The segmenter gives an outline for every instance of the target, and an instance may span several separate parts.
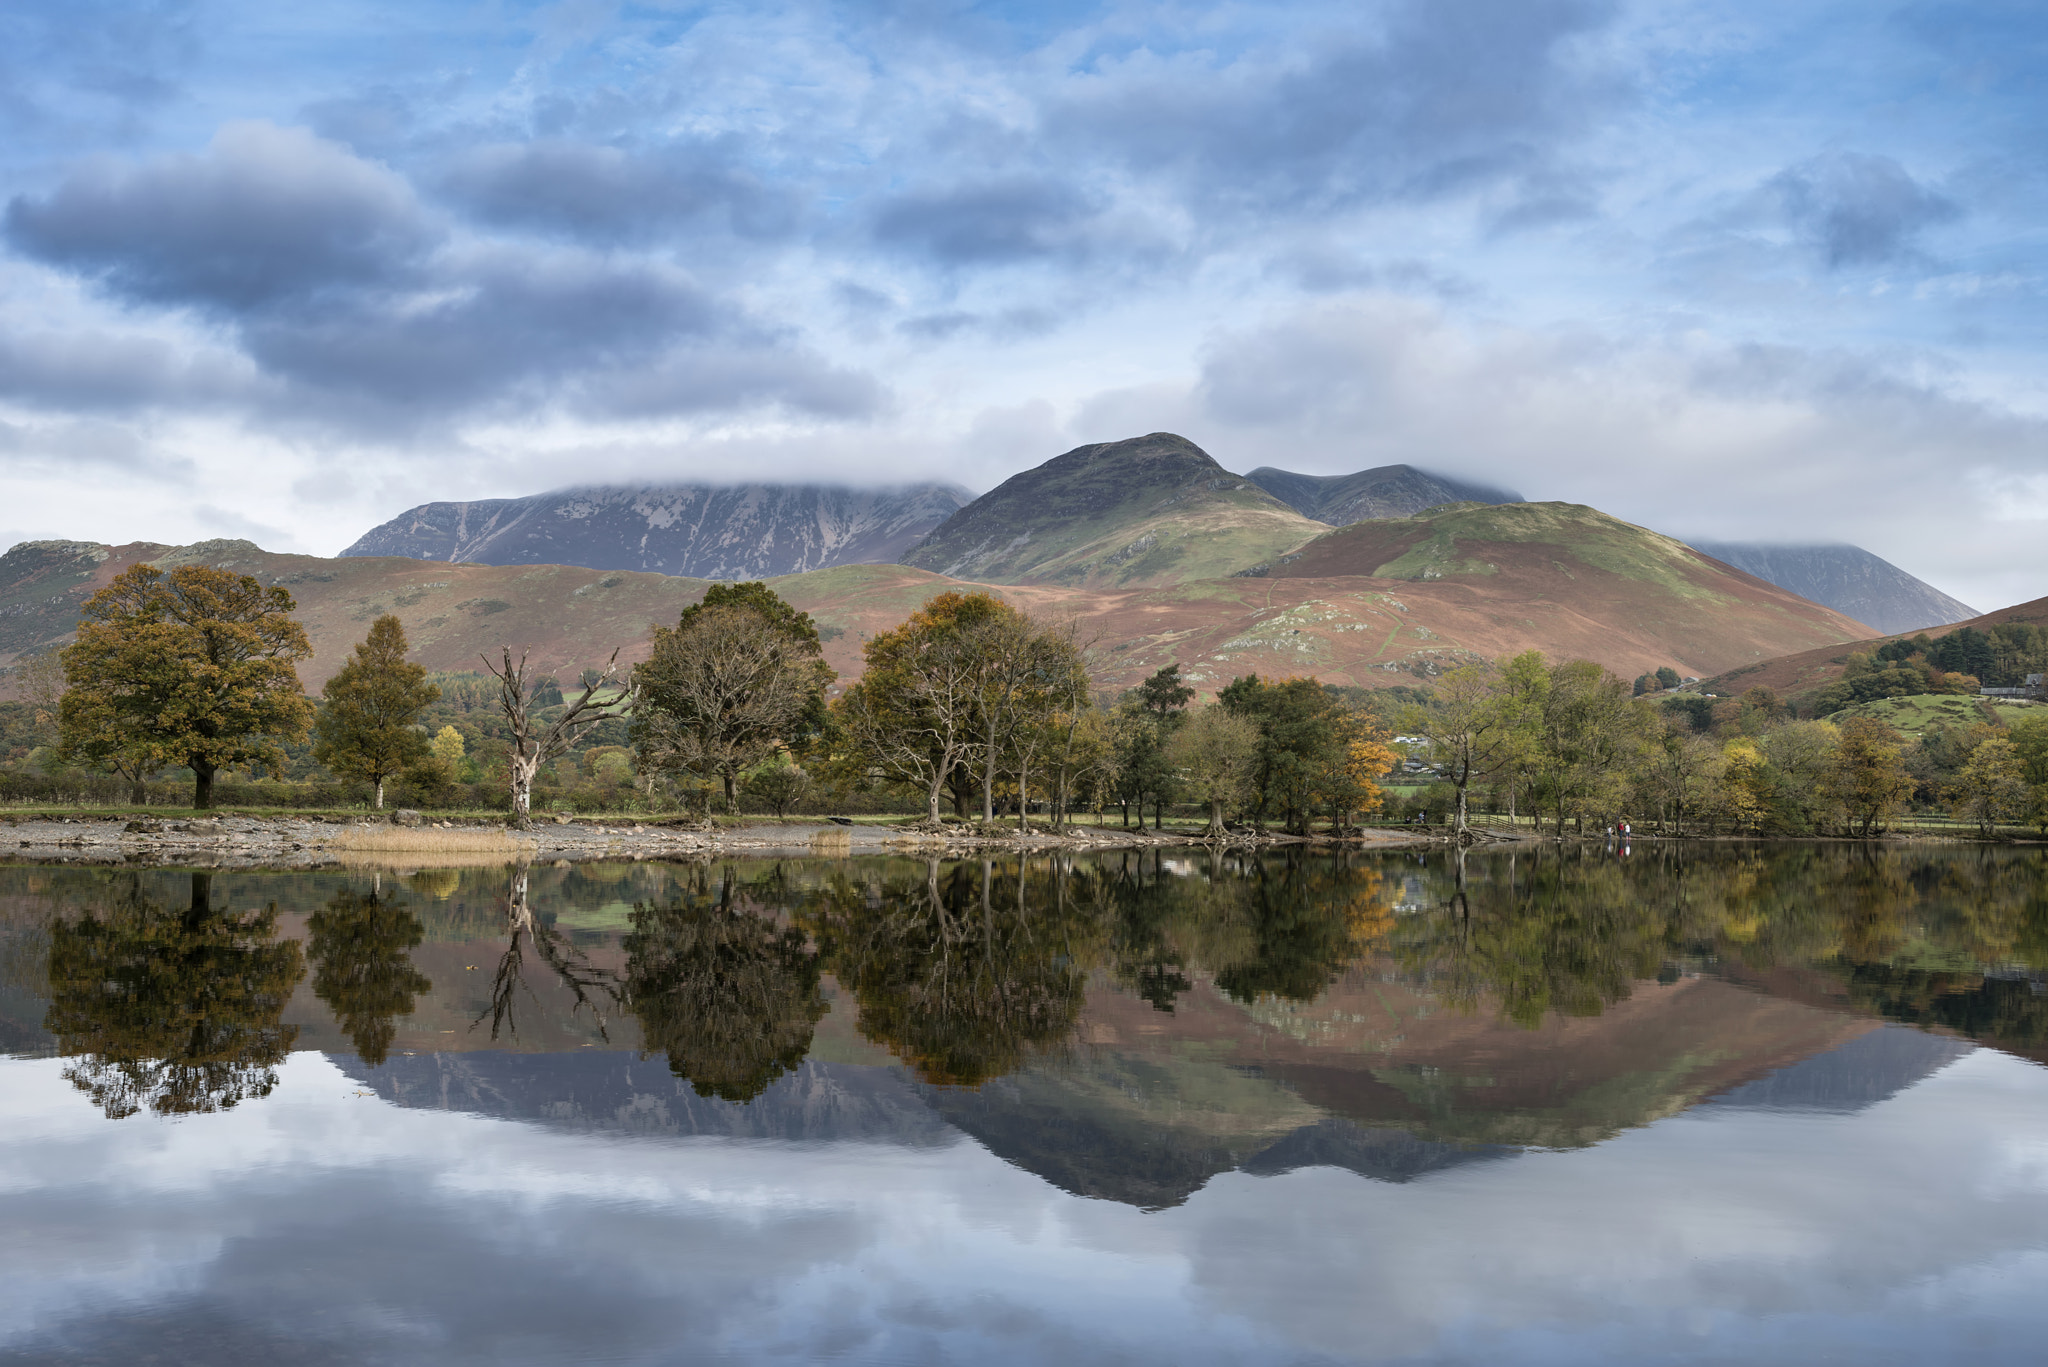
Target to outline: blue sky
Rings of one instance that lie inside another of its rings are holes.
[[[16,3],[0,16],[0,448],[10,493],[0,535],[183,541],[226,534],[326,554],[410,504],[630,478],[945,479],[981,489],[1078,443],[1174,429],[1238,471],[1269,464],[1323,474],[1402,460],[1604,509],[1682,537],[1857,541],[1984,609],[2048,592],[2048,394],[2043,387],[2048,11],[2026,3],[1683,3],[1679,0],[1398,0],[1343,4],[721,4]]]

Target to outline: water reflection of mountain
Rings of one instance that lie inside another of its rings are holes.
[[[487,1051],[397,1057],[372,1068],[350,1055],[333,1059],[349,1075],[394,1104],[412,1109],[451,1110],[576,1130],[610,1131],[649,1136],[705,1136],[823,1142],[884,1142],[924,1147],[945,1142],[952,1133],[902,1070],[808,1061],[768,1085],[751,1103],[699,1094],[688,1080],[677,1077],[659,1056],[646,1060],[636,1052],[588,1050],[571,1053],[522,1054]]]
[[[1958,1039],[1928,1034],[1904,1026],[1883,1026],[1832,1049],[1710,1098],[1707,1106],[1849,1114],[1886,1100],[1975,1050],[1974,1046]]]

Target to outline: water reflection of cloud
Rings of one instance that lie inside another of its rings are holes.
[[[1226,1173],[1180,1208],[1154,1214],[1071,1197],[965,1143],[939,1148],[620,1139],[384,1105],[316,1055],[293,1056],[274,1097],[217,1116],[107,1123],[44,1061],[0,1062],[12,1122],[0,1144],[0,1199],[12,1238],[0,1242],[0,1354],[79,1341],[113,1357],[172,1331],[219,1363],[270,1358],[455,1362],[670,1361],[684,1344],[692,1360],[1097,1362],[1805,1360],[1846,1342],[1864,1363],[1924,1359],[1966,1317],[1987,1360],[2043,1325],[2036,1287],[2048,1221],[2048,1071],[1984,1050],[1858,1116],[1695,1111],[1579,1153],[1539,1153],[1393,1186],[1322,1168],[1269,1179]]]

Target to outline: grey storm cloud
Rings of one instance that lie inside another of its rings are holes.
[[[1002,180],[965,183],[905,193],[884,203],[875,217],[875,236],[884,246],[911,252],[946,266],[992,264],[1082,253],[1088,248],[1087,228],[1096,211],[1075,187],[1051,178],[1017,177]]]
[[[1919,232],[1961,216],[1957,204],[1920,183],[1891,157],[1837,151],[1780,171],[1765,187],[1787,221],[1804,234],[1830,267],[1883,264],[1911,255]]]
[[[327,291],[391,287],[406,281],[436,237],[403,179],[305,131],[238,123],[222,129],[204,155],[172,155],[140,166],[105,164],[78,170],[44,200],[18,196],[8,204],[5,229],[14,247],[31,257],[102,281],[111,292],[133,300],[240,312],[307,298]]]
[[[1380,31],[1332,32],[1285,59],[1242,59],[1219,71],[1201,57],[1124,62],[1076,85],[1046,116],[1062,142],[1115,156],[1135,169],[1178,174],[1196,199],[1257,206],[1426,198],[1505,178],[1548,172],[1558,144],[1628,93],[1617,79],[1571,59],[1570,44],[1608,24],[1618,8],[1607,0],[1411,0],[1395,9]]]
[[[375,425],[405,413],[414,421],[471,409],[542,406],[574,388],[587,411],[605,394],[618,394],[623,417],[777,404],[830,417],[872,412],[884,402],[873,381],[826,366],[778,330],[672,265],[647,257],[530,242],[478,240],[424,209],[406,179],[305,131],[245,123],[224,129],[203,154],[169,156],[135,166],[97,165],[78,170],[43,198],[19,196],[7,206],[7,236],[20,253],[88,279],[123,302],[196,309],[228,321],[253,367],[296,388],[305,408],[345,416],[357,400],[371,402],[354,420]],[[137,342],[125,364],[77,362],[56,387],[166,388],[165,360]],[[667,395],[646,383],[577,383],[599,371],[671,377]],[[711,382],[688,376],[692,356],[710,373],[748,377],[720,401]],[[520,171],[531,182],[541,177],[516,157]]]
[[[443,178],[443,193],[481,221],[595,241],[634,242],[683,229],[713,227],[746,238],[772,239],[788,235],[796,225],[799,204],[789,190],[770,187],[738,163],[738,149],[728,142],[677,143],[651,150],[631,150],[561,139],[481,147],[458,158]]]

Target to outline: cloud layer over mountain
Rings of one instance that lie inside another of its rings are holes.
[[[182,538],[254,527],[279,546],[333,552],[353,529],[425,500],[515,495],[596,478],[956,479],[984,486],[1081,442],[1178,429],[1241,471],[1263,463],[1327,474],[1401,461],[1577,500],[1686,536],[1854,540],[1975,603],[2039,596],[2028,553],[2048,526],[2048,412],[2039,378],[2044,109],[2033,83],[2048,21],[2026,4],[1697,3],[1692,0],[1405,0],[1184,7],[1156,3],[643,5],[125,4],[30,1],[0,19],[0,457],[18,490],[0,535]]]

